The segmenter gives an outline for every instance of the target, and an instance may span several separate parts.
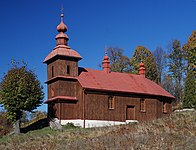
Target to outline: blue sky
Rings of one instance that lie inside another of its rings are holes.
[[[79,66],[88,68],[101,69],[97,66],[102,61],[105,47],[112,46],[124,49],[124,54],[131,58],[136,46],[141,45],[152,51],[158,46],[160,46],[164,49],[166,49],[167,45],[172,39],[176,39],[180,40],[182,44],[186,43],[188,36],[190,36],[193,30],[196,30],[196,0],[16,0],[1,0],[0,3],[0,72],[0,78],[8,71],[11,59],[20,60],[25,60],[28,64],[29,68],[33,69],[44,87],[45,99],[47,99],[47,92],[45,83],[46,79],[46,65],[42,63],[44,59],[52,50],[56,45],[55,37],[57,33],[56,28],[60,21],[60,10],[62,3],[64,7],[64,19],[65,23],[68,27],[69,45],[72,49],[77,50],[84,59],[79,62]],[[44,111],[46,111],[46,104],[37,109]]]

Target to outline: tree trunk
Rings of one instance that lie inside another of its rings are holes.
[[[14,123],[13,128],[14,126],[14,132],[15,134],[19,134],[20,132],[20,119],[19,119]]]

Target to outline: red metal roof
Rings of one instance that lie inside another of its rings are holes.
[[[59,55],[59,56],[74,57],[79,59],[83,59],[82,58],[79,53],[72,49],[68,46],[64,45],[59,45],[55,47],[52,52],[48,54],[48,55],[43,62],[46,63],[46,62],[54,57]]]
[[[143,94],[150,95],[163,96],[171,98],[176,98],[170,94],[157,84],[149,79],[145,78],[141,75],[132,74],[115,72],[107,73],[106,73],[102,70],[85,69],[87,70],[82,72],[81,72],[78,78],[78,80],[82,87],[87,89],[104,90],[109,91],[124,92],[136,94]]]

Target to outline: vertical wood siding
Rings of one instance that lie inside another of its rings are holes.
[[[78,62],[74,59],[66,58],[68,59],[58,59],[47,65],[47,75],[48,79],[51,79],[52,77],[52,67],[53,65],[54,75],[55,76],[69,76],[73,77],[78,76]],[[67,66],[69,66],[70,70],[70,74],[67,74]]]
[[[69,91],[69,96],[72,96],[77,97],[78,100],[77,101],[73,101],[69,100],[70,101],[62,100],[58,102],[60,106],[61,110],[56,111],[58,112],[56,114],[58,118],[65,120],[68,119],[84,119],[82,118],[83,116],[83,109],[82,92],[82,88],[79,84],[79,83],[76,82],[75,85],[76,89],[71,91]],[[59,111],[61,112],[61,116],[57,115],[59,114]],[[67,94],[66,92],[62,94]],[[66,89],[62,90],[65,91],[65,90]],[[76,90],[77,92],[77,93],[75,92]]]
[[[135,111],[135,119],[139,121],[142,120],[150,120],[158,118],[164,116],[166,116],[171,113],[170,109],[171,105],[169,102],[167,105],[168,109],[168,113],[167,114],[163,113],[162,108],[162,103],[159,99],[151,98],[142,96],[142,98],[145,98],[146,107],[146,111],[141,113],[140,108],[140,97],[131,96],[114,96],[115,102],[115,108],[113,109],[108,109],[108,99],[109,93],[108,95],[102,94],[90,93],[86,95],[86,119],[93,120],[102,120],[121,121],[126,121],[127,116],[127,106],[133,106]]]

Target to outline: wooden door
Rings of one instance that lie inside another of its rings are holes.
[[[126,111],[126,120],[135,120],[135,106],[127,106]]]

